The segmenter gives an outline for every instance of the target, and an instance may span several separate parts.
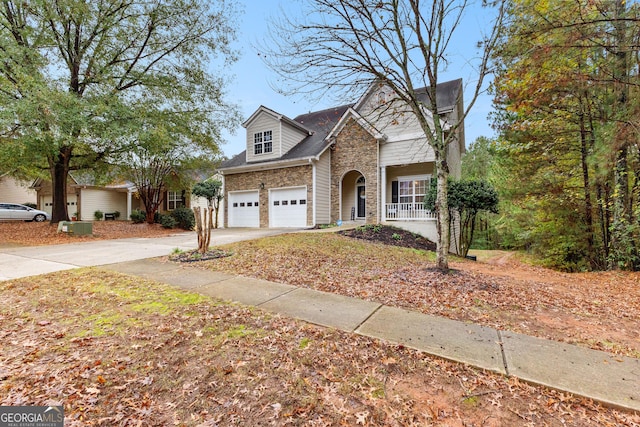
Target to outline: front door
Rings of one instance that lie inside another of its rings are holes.
[[[359,218],[363,218],[367,215],[365,215],[366,205],[365,186],[364,185],[361,185],[357,186],[357,217]]]

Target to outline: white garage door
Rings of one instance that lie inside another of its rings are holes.
[[[67,194],[67,208],[69,216],[74,216],[78,211],[78,207],[76,202],[78,197],[74,194]],[[50,215],[52,212],[52,207],[53,205],[52,200],[52,196],[41,196],[41,204],[40,209],[49,213]],[[93,212],[90,213],[93,215]]]
[[[259,227],[259,191],[252,191],[250,192],[245,192],[229,193],[228,208],[229,222],[228,227]]]
[[[307,192],[306,187],[296,187],[298,188],[274,189],[270,190],[270,227],[278,228],[285,227],[307,227]]]

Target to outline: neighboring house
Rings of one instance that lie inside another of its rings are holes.
[[[69,216],[78,220],[87,221],[95,219],[94,212],[98,210],[108,213],[120,212],[120,219],[127,219],[133,209],[138,208],[140,203],[134,196],[135,187],[129,182],[116,183],[104,186],[96,185],[94,181],[89,175],[70,173],[68,177],[67,190],[67,208]],[[37,202],[38,208],[52,214],[52,186],[49,180],[37,178],[31,186],[37,191]]]
[[[74,217],[78,220],[87,221],[95,220],[94,213],[99,210],[105,213],[120,212],[120,220],[128,220],[133,210],[138,209],[144,210],[144,206],[138,196],[136,186],[128,181],[115,182],[105,185],[97,185],[91,174],[73,173],[69,174],[67,190],[67,205],[69,216]],[[197,205],[207,206],[207,200],[191,196],[190,190],[170,188],[170,189],[163,190],[163,201],[159,210],[162,213],[168,213],[180,207],[193,207]],[[31,186],[35,190],[33,199],[36,200],[35,194],[37,193],[37,202],[38,208],[47,212],[52,213],[52,190],[50,180],[37,179]]]
[[[261,105],[243,124],[246,129],[246,150],[222,164],[219,170],[224,176],[226,205],[225,222],[230,227],[306,227],[343,221],[360,221],[364,223],[388,223],[417,232],[436,241],[435,214],[424,209],[423,201],[434,172],[434,154],[413,114],[392,95],[390,89],[374,83],[357,103],[302,115],[291,119]],[[458,79],[437,85],[437,91],[440,118],[445,127],[458,121],[463,109],[462,81]],[[449,146],[448,161],[451,176],[458,178],[460,174],[460,159],[465,149],[464,128],[463,124],[457,128],[455,141]],[[427,101],[428,92],[424,89],[419,92]],[[433,123],[432,113],[426,111],[425,116]]]
[[[19,180],[5,173],[5,174],[0,173],[0,202],[9,203],[25,204],[26,203],[36,203],[36,193],[30,186],[29,182]]]

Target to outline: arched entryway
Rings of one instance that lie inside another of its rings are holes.
[[[356,186],[355,219],[364,219],[366,216],[366,190],[365,179],[362,175],[356,182]]]
[[[346,221],[351,220],[365,220],[366,216],[366,180],[362,173],[356,170],[353,170],[346,173],[341,180],[341,219]]]

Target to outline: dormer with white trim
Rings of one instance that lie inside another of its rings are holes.
[[[285,116],[263,106],[260,106],[242,125],[246,130],[246,162],[251,163],[278,159],[299,143],[312,133],[302,125],[292,120]]]

